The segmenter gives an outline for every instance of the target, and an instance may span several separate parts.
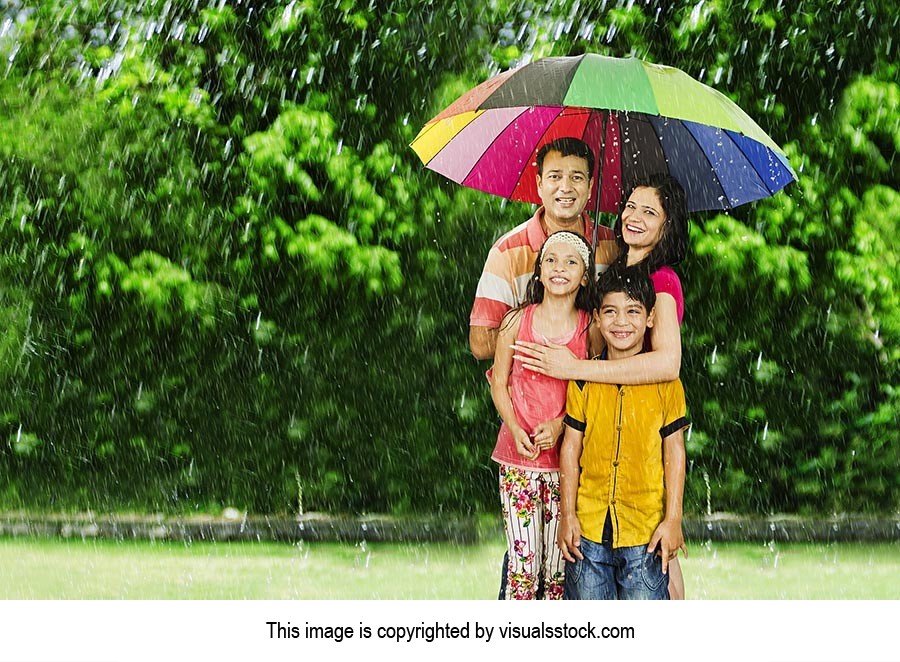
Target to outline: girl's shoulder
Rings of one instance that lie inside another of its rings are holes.
[[[524,319],[527,325],[530,321],[536,304],[527,304],[510,309],[506,314],[501,321],[499,328],[501,333],[517,333]]]
[[[539,304],[523,304],[511,309],[506,314],[505,319],[515,320],[517,321],[526,318],[531,318]]]

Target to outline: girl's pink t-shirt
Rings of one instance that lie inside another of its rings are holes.
[[[520,361],[514,361],[509,378],[510,396],[518,423],[529,435],[533,435],[535,427],[540,423],[564,416],[568,381],[557,379],[525,369]],[[559,439],[553,448],[543,451],[532,462],[517,453],[514,438],[504,422],[500,429],[495,447],[491,457],[495,462],[531,471],[559,471]],[[517,336],[518,340],[537,343],[551,342],[567,346],[577,358],[587,358],[588,348],[588,336],[586,332],[591,316],[585,311],[579,311],[578,321],[573,332],[564,338],[547,339],[533,329],[533,318],[536,305],[532,304],[524,308]]]

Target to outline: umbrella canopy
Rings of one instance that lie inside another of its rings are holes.
[[[772,195],[797,178],[782,150],[743,110],[722,94],[677,69],[638,60],[587,54],[579,56],[546,58],[495,76],[468,92],[427,123],[410,145],[427,167],[460,184],[514,200],[537,203],[535,155],[541,146],[559,137],[578,137],[588,143],[598,157],[590,206],[606,212],[616,212],[624,189],[642,175],[667,172],[679,180],[687,194],[689,211],[727,209]]]

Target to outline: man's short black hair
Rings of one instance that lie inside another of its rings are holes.
[[[578,138],[564,137],[552,141],[542,146],[538,152],[536,158],[536,163],[538,174],[543,176],[543,163],[546,156],[550,151],[555,151],[560,153],[564,157],[571,156],[575,156],[583,158],[587,161],[588,169],[588,179],[593,178],[594,174],[595,156],[588,144]]]
[[[620,292],[624,293],[628,298],[641,303],[648,313],[652,311],[656,302],[656,292],[649,274],[645,265],[640,263],[629,267],[619,264],[613,265],[601,274],[598,279],[598,308],[601,307],[603,299],[606,294]]]

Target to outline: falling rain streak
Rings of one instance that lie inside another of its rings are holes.
[[[467,350],[469,312],[490,243],[530,217],[535,208],[449,184],[420,165],[409,145],[424,124],[475,82],[546,57],[596,53],[675,66],[739,104],[787,154],[799,180],[771,199],[725,211],[692,213],[689,256],[676,267],[685,289],[681,372],[691,416],[685,510],[695,513],[896,512],[898,347],[896,130],[899,115],[895,69],[898,18],[873,2],[720,3],[643,1],[390,3],[359,1],[318,3],[241,1],[48,3],[0,2],[2,112],[0,335],[0,408],[9,451],[0,461],[12,485],[1,497],[7,510],[115,511],[140,504],[149,512],[182,513],[390,513],[398,515],[494,512],[495,475],[489,457],[497,424],[484,371]],[[604,144],[641,163],[649,152],[634,134],[622,134]],[[353,558],[365,570],[378,556],[362,544]],[[721,132],[708,145],[720,150],[728,144]],[[775,189],[775,178],[760,177],[760,188]]]

